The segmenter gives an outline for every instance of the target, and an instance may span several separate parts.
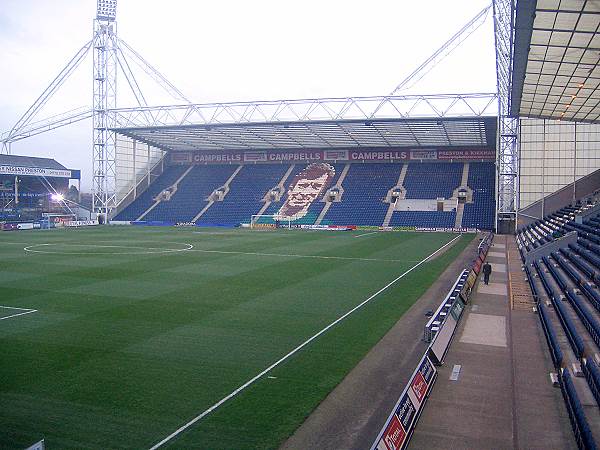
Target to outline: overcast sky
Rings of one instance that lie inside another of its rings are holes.
[[[489,0],[434,0],[417,2],[401,0],[306,0],[293,2],[284,0],[197,1],[189,0],[119,0],[117,12],[118,34],[195,102],[385,95],[482,9],[488,4]],[[96,0],[2,0],[0,11],[0,131],[8,131],[71,58],[92,36]],[[462,93],[495,91],[495,63],[493,26],[490,13],[485,24],[413,88],[409,93]],[[13,154],[53,157],[69,168],[82,169],[82,185],[85,191],[91,187],[91,120],[12,144]],[[92,98],[92,60],[90,56],[39,115],[40,119],[81,106],[90,106]],[[150,104],[175,103],[155,89],[143,76],[139,78]],[[121,75],[118,82],[120,106],[134,106],[124,79]]]

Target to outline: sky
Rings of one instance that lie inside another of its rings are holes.
[[[399,83],[482,9],[490,0],[422,0],[418,2],[402,0],[306,0],[293,2],[284,0],[202,0],[118,0],[117,15],[118,35],[161,72],[193,102],[237,101],[382,95],[390,94]],[[0,133],[9,130],[80,48],[92,37],[96,0],[3,0],[0,12]],[[493,26],[490,12],[484,25],[407,93],[420,94],[494,92],[496,88]],[[13,143],[12,154],[53,157],[69,168],[82,169],[82,191],[91,189],[92,121],[86,121]],[[92,59],[90,55],[35,119],[41,119],[92,103]],[[141,74],[139,83],[151,105],[180,103],[163,94]],[[135,106],[123,77],[118,74],[119,107]]]

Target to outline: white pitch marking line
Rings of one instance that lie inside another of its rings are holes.
[[[13,309],[17,310],[30,311],[36,311],[36,310],[28,308],[12,307],[8,306],[0,305],[0,308]]]
[[[20,316],[37,312],[37,310],[27,310],[27,311],[20,313],[15,314],[3,317],[0,317],[0,320],[4,320]]]
[[[110,255],[119,254],[123,255],[140,254],[172,253],[192,250],[194,247],[192,244],[171,242],[165,242],[168,243],[187,246],[184,248],[176,249],[160,248],[136,246],[107,245],[89,244],[52,243],[33,244],[23,248],[24,251],[35,253],[55,254],[76,255],[89,255],[91,252],[64,252],[54,251],[38,250],[37,247],[48,246],[60,246],[83,247],[87,247],[91,249],[100,248],[112,248],[129,249],[148,250],[150,251],[134,252],[130,252],[126,253],[122,252],[105,252],[100,255]]]
[[[273,369],[285,361],[313,341],[350,315],[357,310],[361,308],[398,281],[431,258],[436,254],[454,242],[462,236],[460,234],[436,250],[431,254],[416,264],[373,294],[365,300],[341,316],[295,348],[248,381],[217,402],[200,414],[176,430],[168,436],[153,446],[148,450],[156,450],[218,408],[223,404],[247,388]]]
[[[262,256],[288,257],[301,258],[329,259],[338,260],[347,260],[368,261],[391,262],[416,262],[411,260],[391,259],[365,258],[335,256],[313,255],[287,254],[272,253],[252,252],[233,251],[215,250],[207,250],[195,248],[189,251],[196,252],[239,255]]]
[[[374,234],[379,233],[376,231],[372,231],[374,232],[370,232],[357,235],[353,236],[356,238],[360,237]]]

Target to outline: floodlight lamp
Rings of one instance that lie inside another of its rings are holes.
[[[64,200],[64,196],[62,194],[58,193],[51,195],[51,199],[56,202],[60,202]]]
[[[117,0],[97,0],[97,19],[99,20],[112,21],[116,20],[116,16]]]

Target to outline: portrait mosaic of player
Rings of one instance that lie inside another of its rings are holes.
[[[312,163],[295,175],[292,181],[288,187],[286,200],[279,210],[276,214],[277,220],[297,220],[305,217],[311,204],[321,195],[327,190],[333,179],[336,171],[332,165],[325,163]]]

